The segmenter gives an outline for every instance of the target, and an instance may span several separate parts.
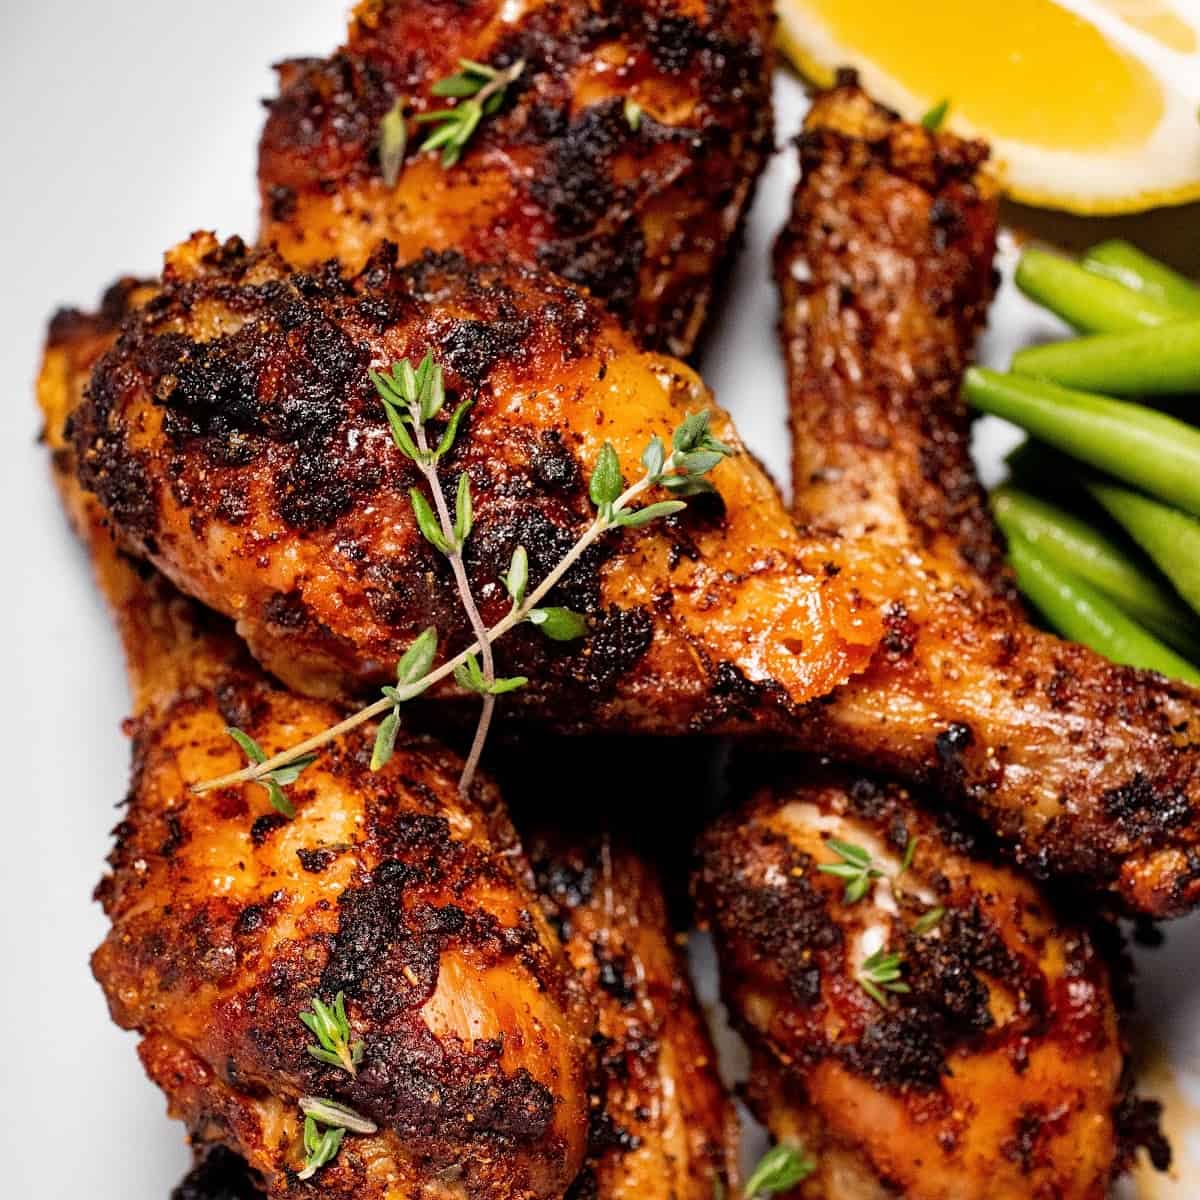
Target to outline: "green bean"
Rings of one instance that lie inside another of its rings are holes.
[[[1067,386],[1119,395],[1180,395],[1200,390],[1200,320],[1193,319],[1154,329],[1097,335],[1032,347],[1016,353],[1010,367],[1019,374],[1038,376]]]
[[[1187,645],[1198,645],[1200,631],[1187,609],[1178,603],[1167,587],[1159,583],[1152,571],[1132,560],[1120,544],[1076,517],[1016,488],[1006,485],[992,492],[992,507],[998,524],[1007,537],[1021,537],[1040,555],[1094,585],[1142,624],[1155,628],[1191,627]],[[1193,522],[1199,532],[1200,524]]]
[[[1089,480],[1086,484],[1088,491],[1125,530],[1163,572],[1193,609],[1200,611],[1200,522],[1188,515],[1137,492],[1100,480]]]
[[[1070,389],[1042,380],[1002,374],[982,368],[973,368],[967,372],[965,388],[966,398],[980,410],[1007,418],[1050,445],[1192,513],[1200,516],[1200,432],[1183,422],[1139,405]]]
[[[1022,537],[1018,536],[1009,542],[1010,560],[1022,591],[1061,636],[1087,646],[1115,663],[1157,671],[1165,676],[1200,685],[1200,671],[1155,638],[1098,589],[1040,556]]]
[[[1084,269],[1130,288],[1149,301],[1166,305],[1185,316],[1200,316],[1200,287],[1165,265],[1127,242],[1114,239],[1100,244],[1087,251],[1082,261]]]
[[[1079,331],[1095,333],[1127,331],[1162,325],[1180,319],[1178,312],[1169,305],[1083,268],[1070,259],[1038,249],[1029,249],[1022,256],[1015,274],[1015,282],[1021,291],[1056,314]]]

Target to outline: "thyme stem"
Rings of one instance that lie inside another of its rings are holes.
[[[616,525],[610,512],[602,511],[585,530],[578,540],[546,577],[525,599],[469,646],[415,683],[395,689],[401,701],[410,699],[451,675],[471,657],[524,621],[597,539]],[[225,787],[252,782],[317,750],[394,708],[395,698],[384,697],[323,731],[258,763],[213,779],[192,785],[191,791],[198,794]],[[617,513],[653,486],[654,480],[646,474],[622,493],[611,508]],[[663,471],[670,470],[676,457],[673,453],[664,465]],[[435,489],[435,497],[440,495],[440,489]]]
[[[458,539],[429,448],[423,422],[415,422],[416,441],[423,456],[417,464],[431,492],[442,533],[452,550],[448,557],[457,585],[461,602],[480,650],[483,677],[489,687],[495,680],[494,658],[491,639],[470,587],[462,552],[462,542]],[[459,781],[459,791],[465,796],[474,777],[489,731],[497,699],[489,693],[483,695],[481,711],[469,754]]]

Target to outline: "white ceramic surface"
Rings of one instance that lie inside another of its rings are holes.
[[[0,1195],[43,1200],[164,1200],[187,1162],[180,1129],[165,1117],[162,1098],[144,1078],[131,1037],[112,1026],[86,960],[104,930],[100,911],[90,900],[127,782],[128,747],[117,726],[128,702],[116,642],[47,481],[45,456],[37,446],[32,387],[45,321],[58,304],[93,305],[104,286],[120,273],[152,273],[164,249],[197,227],[253,234],[255,222],[253,171],[261,98],[274,89],[267,63],[287,55],[328,52],[342,33],[344,14],[340,0],[209,0],[205,4],[4,0],[0,5],[0,241],[5,279],[0,292],[0,377],[6,396],[0,469],[10,585],[0,590],[3,661],[3,905],[0,909]],[[795,178],[794,154],[784,149],[763,181],[742,254],[703,363],[706,377],[769,468],[785,475],[784,395],[767,256]],[[1183,1174],[1200,1162],[1200,1121],[1187,1102],[1200,1103],[1200,920],[1172,925],[1165,950],[1140,955],[1142,1005],[1152,1051],[1154,1087],[1169,1101]],[[1006,287],[983,349],[994,366],[1046,321]],[[989,420],[979,426],[980,465],[993,478],[1013,431]],[[778,89],[780,142],[797,131],[804,99],[796,82],[781,75]],[[1200,1184],[1147,1184],[1137,1195],[1182,1199],[1200,1195]],[[716,989],[704,944],[696,955],[706,998]]]

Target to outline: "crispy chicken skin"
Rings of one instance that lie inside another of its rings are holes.
[[[736,1195],[738,1130],[734,1109],[715,1072],[715,1053],[669,922],[661,886],[652,868],[606,835],[585,836],[541,833],[526,840],[543,906],[599,1015],[594,1039],[597,1070],[592,1083],[588,1154],[582,1171],[567,1193],[567,1200],[710,1200],[719,1195]],[[244,1163],[219,1146],[205,1153],[171,1200],[258,1200],[261,1195]]]
[[[541,834],[527,841],[538,887],[566,951],[598,1009],[596,1041],[599,1070],[594,1093],[589,1157],[567,1200],[705,1200],[737,1194],[738,1125],[733,1107],[716,1073],[716,1055],[670,923],[661,886],[652,867],[607,835],[565,837]]]
[[[448,409],[461,397],[473,401],[454,448],[439,467],[452,501],[460,471],[470,474],[476,523],[466,553],[474,591],[489,624],[510,611],[501,581],[517,544],[527,547],[534,582],[555,566],[594,517],[587,480],[605,439],[612,442],[631,477],[651,436],[668,437],[687,412],[711,407],[711,395],[679,361],[638,351],[610,316],[569,286],[523,270],[473,265],[457,255],[428,256],[400,269],[387,246],[352,280],[330,267],[315,275],[290,274],[273,254],[198,236],[171,254],[162,293],[127,320],[117,346],[99,362],[73,429],[84,485],[97,493],[126,543],[193,595],[235,619],[255,656],[286,683],[310,695],[357,692],[391,679],[398,652],[429,624],[438,626],[444,651],[464,645],[468,628],[445,561],[418,533],[408,495],[420,476],[393,444],[367,368],[432,351],[447,368]],[[719,496],[697,497],[679,517],[610,535],[583,558],[559,588],[560,601],[588,614],[590,633],[581,643],[551,643],[530,626],[498,642],[501,671],[531,678],[505,707],[547,717],[560,732],[598,727],[672,731],[743,722],[746,696],[764,698],[763,714],[784,720],[788,706],[823,694],[864,665],[882,630],[849,570],[836,571],[818,540],[801,540],[764,472],[742,451],[712,472]],[[727,418],[715,409],[714,433],[741,449]]]
[[[1100,1200],[1133,1150],[1119,1135],[1116,1118],[1122,1106],[1123,1047],[1105,961],[1082,925],[1063,920],[1029,881],[990,860],[970,834],[923,813],[903,788],[807,767],[794,779],[758,789],[744,810],[723,818],[702,840],[695,888],[719,949],[723,993],[756,1055],[748,1099],[777,1139],[802,1142],[817,1160],[817,1170],[795,1194],[810,1200],[878,1200],[897,1195],[921,1200]],[[864,848],[881,874],[862,901],[845,903],[845,882],[816,868],[841,861],[830,838]],[[880,1006],[858,983],[865,958],[881,949],[902,955],[906,991]],[[940,906],[945,915],[923,935],[917,921]],[[905,849],[917,838],[911,866],[902,872]]]
[[[776,257],[789,376],[797,511],[807,528],[871,548],[894,585],[883,646],[864,673],[812,711],[811,745],[834,756],[963,796],[1039,876],[1072,876],[1078,885],[1112,891],[1130,909],[1165,917],[1185,911],[1200,897],[1200,708],[1195,690],[1123,667],[1032,628],[1018,605],[968,452],[968,416],[959,395],[962,372],[991,291],[996,209],[980,170],[984,147],[902,123],[845,80],[817,99],[800,142],[803,178]]]
[[[770,54],[771,6],[764,0],[524,0],[515,4],[489,0],[365,0],[355,11],[346,45],[330,58],[284,62],[259,151],[263,242],[274,242],[290,262],[310,267],[334,256],[358,270],[384,238],[397,242],[404,259],[447,248],[490,261],[500,257],[548,268],[597,295],[648,347],[688,354],[706,315],[716,270],[730,247],[771,142]],[[409,123],[408,156],[395,186],[385,186],[379,162],[380,122],[398,100],[410,116],[448,105],[429,88],[458,70],[460,57],[504,67],[522,59],[526,65],[500,112],[483,120],[454,169],[442,168],[437,154],[419,152],[427,127]],[[626,115],[629,100],[640,107],[640,118]]]
[[[469,801],[458,794],[459,761],[429,741],[411,740],[377,775],[369,772],[370,736],[350,737],[325,754],[288,791],[297,813],[290,821],[274,813],[257,785],[192,795],[187,784],[239,763],[225,726],[241,726],[269,750],[330,725],[338,709],[282,691],[253,664],[228,627],[117,553],[97,505],[79,490],[61,431],[92,359],[113,334],[111,316],[139,293],[129,285],[115,291],[98,321],[73,313],[55,321],[38,392],[65,499],[92,552],[100,585],[114,609],[127,649],[135,699],[133,782],[100,898],[113,927],[92,961],[116,1022],[141,1034],[141,1060],[199,1143],[221,1143],[244,1157],[270,1195],[445,1199],[560,1197],[577,1174],[586,1149],[593,1013],[529,884],[530,872],[495,790],[481,783]],[[297,1099],[304,1094],[334,1097],[378,1122],[379,1134],[347,1137],[336,1159],[308,1185],[296,1177],[304,1161]],[[329,1001],[344,991],[354,1034],[366,1045],[357,1077],[312,1059],[298,1014],[318,995]]]

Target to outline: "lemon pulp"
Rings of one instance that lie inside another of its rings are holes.
[[[1153,74],[1140,62],[1110,44],[1092,25],[1048,0],[1002,0],[998,3],[965,4],[958,0],[927,0],[920,4],[880,4],[878,0],[807,0],[837,40],[873,62],[916,95],[934,100],[948,98],[959,115],[993,135],[1051,149],[1077,151],[1139,145],[1155,130],[1165,110],[1160,87]],[[1157,36],[1179,36],[1169,21],[1153,26]]]

